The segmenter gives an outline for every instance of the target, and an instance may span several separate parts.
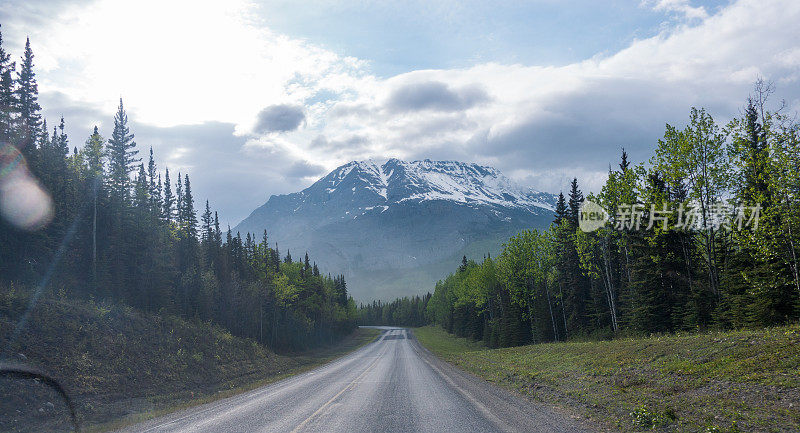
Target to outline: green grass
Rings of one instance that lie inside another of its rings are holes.
[[[800,432],[800,325],[756,330],[668,335],[595,342],[554,343],[499,349],[487,349],[478,343],[455,337],[436,327],[419,328],[414,331],[419,341],[443,359],[490,381],[517,391],[536,400],[559,405],[614,429],[625,431],[647,430],[693,432],[731,431]]]
[[[16,359],[46,371],[62,383],[73,399],[84,427],[91,431],[100,431],[118,427],[182,408],[229,396],[318,366],[374,340],[380,331],[370,329],[358,330],[350,336],[330,346],[292,355],[277,354],[251,340],[235,337],[221,328],[204,322],[188,321],[173,317],[144,313],[125,307],[52,297],[39,300],[27,326],[11,352]],[[27,294],[0,290],[0,347],[5,347],[14,325],[27,305]]]

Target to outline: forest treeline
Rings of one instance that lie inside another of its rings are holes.
[[[14,180],[33,176],[52,198],[52,214],[49,224],[36,230],[5,218],[0,220],[0,290],[37,287],[71,296],[122,303],[144,310],[215,322],[235,335],[252,338],[275,349],[300,349],[347,334],[355,327],[357,310],[354,301],[348,295],[344,278],[321,275],[316,264],[309,261],[308,255],[296,262],[288,252],[282,259],[277,245],[269,245],[267,233],[241,235],[221,230],[217,213],[212,211],[208,201],[197,210],[189,175],[158,169],[151,147],[148,155],[140,155],[121,99],[110,138],[104,138],[96,126],[82,145],[74,146],[66,135],[64,118],[51,131],[42,117],[30,40],[26,42],[24,54],[18,65],[4,49],[0,38],[0,186],[11,188]]]
[[[386,325],[412,327],[418,327],[428,324],[427,312],[426,310],[431,294],[421,296],[405,297],[396,299],[390,302],[374,301],[371,303],[359,305],[358,316],[358,323],[361,325]]]
[[[800,278],[798,272],[800,237],[800,146],[796,118],[766,107],[773,86],[759,79],[740,116],[725,125],[718,125],[704,109],[693,109],[684,129],[668,125],[649,162],[633,165],[623,149],[620,162],[609,168],[608,179],[598,193],[585,198],[574,178],[568,195],[560,194],[553,223],[547,230],[526,230],[508,240],[499,257],[464,261],[456,272],[438,283],[425,307],[427,319],[458,335],[483,340],[492,347],[580,338],[605,338],[621,334],[643,334],[712,328],[738,328],[776,325],[798,320],[800,313]],[[597,231],[580,230],[580,207],[586,198],[606,210],[609,221]],[[408,318],[387,316],[386,307],[384,303],[384,322],[406,323]]]

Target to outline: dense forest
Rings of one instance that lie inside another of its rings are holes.
[[[7,204],[25,193],[30,201],[37,197],[36,191],[46,191],[47,213],[37,220],[15,220],[13,211],[6,212],[0,222],[0,290],[29,290],[36,297],[43,291],[105,302],[122,303],[139,309],[217,323],[236,335],[255,339],[275,349],[300,349],[347,334],[355,327],[357,309],[347,293],[345,278],[320,275],[316,263],[310,263],[308,255],[296,262],[288,252],[282,259],[277,246],[271,247],[266,233],[244,235],[221,230],[217,213],[212,211],[208,200],[197,210],[189,175],[158,170],[151,147],[148,155],[140,155],[121,99],[109,139],[104,138],[96,127],[81,146],[73,146],[65,132],[65,118],[50,131],[39,104],[33,52],[29,40],[18,65],[4,49],[0,35],[0,193]]]
[[[760,79],[738,118],[719,126],[705,110],[694,108],[684,129],[668,125],[650,160],[634,166],[623,149],[619,163],[609,169],[607,180],[599,192],[585,198],[574,178],[568,196],[560,195],[550,229],[523,231],[509,240],[498,258],[485,257],[480,263],[465,259],[457,271],[438,283],[426,306],[426,318],[455,334],[481,340],[494,347],[579,338],[596,338],[714,328],[737,328],[777,325],[799,320],[800,312],[800,277],[798,273],[800,237],[800,145],[796,118],[782,113],[784,104],[771,111],[766,107],[774,87]],[[585,199],[602,206],[609,220],[597,231],[580,230],[581,207]],[[382,305],[383,312],[369,312],[374,317],[383,317],[382,323],[409,323],[411,317],[392,316],[396,302]]]

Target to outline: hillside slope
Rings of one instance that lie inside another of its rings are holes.
[[[304,190],[293,194],[274,196],[234,228],[234,232],[255,233],[259,239],[266,228],[272,242],[277,242],[283,255],[289,249],[297,259],[305,252],[331,270],[344,271],[351,294],[358,300],[385,299],[420,293],[428,289],[465,255],[472,257],[498,253],[503,242],[523,228],[544,228],[551,222],[555,196],[519,186],[492,167],[452,161],[404,161],[392,159],[381,165],[371,161],[355,161],[341,166]]]
[[[283,355],[274,353],[252,341],[235,337],[218,327],[203,322],[190,322],[176,318],[142,313],[130,308],[64,299],[43,299],[36,305],[27,326],[9,352],[15,360],[40,368],[60,381],[75,401],[78,415],[87,426],[137,420],[159,411],[232,392],[241,387],[251,387],[318,364],[354,348],[370,337],[370,332],[362,331],[335,346],[301,354]],[[27,306],[28,294],[2,290],[0,294],[0,346],[6,349],[12,330]],[[9,426],[0,426],[4,432]]]

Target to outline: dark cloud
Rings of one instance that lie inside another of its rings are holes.
[[[618,158],[620,149],[624,147],[636,162],[645,162],[650,157],[658,139],[663,136],[665,122],[682,124],[688,116],[689,107],[685,101],[691,100],[692,89],[678,90],[671,87],[658,87],[649,82],[618,79],[595,80],[583,92],[560,95],[547,102],[546,111],[530,117],[508,130],[488,136],[480,134],[470,145],[476,154],[500,158],[504,166],[511,168],[522,168],[527,167],[543,169],[578,167],[589,167],[602,171]]]
[[[489,101],[489,96],[482,87],[470,86],[457,89],[450,88],[447,84],[435,81],[424,82],[407,84],[394,90],[391,94],[386,106],[392,111],[399,112],[424,110],[447,111],[458,111],[465,110],[479,104]]]
[[[592,81],[579,93],[564,93],[543,101],[546,111],[529,114],[511,128],[490,130],[486,128],[477,132],[461,147],[456,146],[460,154],[481,161],[490,161],[499,169],[507,173],[517,170],[529,171],[535,175],[528,179],[532,186],[557,192],[564,179],[568,180],[575,176],[590,190],[599,187],[597,175],[607,172],[609,165],[617,166],[621,148],[625,148],[634,163],[647,163],[652,156],[658,140],[663,136],[666,122],[680,127],[686,123],[697,90],[689,86],[679,89],[666,85],[656,85],[650,82],[625,79],[598,79]],[[720,96],[738,93],[733,89],[725,89],[719,96],[708,99],[716,102],[708,107],[711,113],[735,114],[737,105],[744,101]],[[720,116],[715,119],[723,126],[728,120]],[[545,178],[548,176],[564,177],[562,180]],[[742,89],[742,98],[746,97],[746,89]]]
[[[361,135],[352,135],[339,139],[330,140],[325,135],[319,135],[312,140],[310,144],[310,148],[315,150],[322,151],[329,155],[339,158],[347,158],[353,155],[363,155],[356,158],[365,158],[369,152],[372,143],[369,139]]]
[[[73,139],[71,140],[72,144],[79,143],[91,134],[91,128],[96,125],[97,126],[113,124],[113,116],[106,116],[100,109],[84,104],[78,104],[73,101],[64,93],[55,91],[45,92],[40,94],[40,104],[43,108],[43,117],[47,120],[51,127],[59,121],[62,115],[65,119],[65,123]],[[76,141],[79,137],[81,141]]]
[[[275,132],[285,132],[292,131],[298,128],[305,119],[305,114],[301,106],[285,104],[267,106],[258,113],[254,132],[258,133]]]
[[[372,114],[372,108],[366,104],[361,103],[337,102],[328,113],[328,117],[333,119],[351,116],[368,116]]]
[[[296,161],[289,166],[284,172],[285,175],[294,178],[302,178],[316,176],[320,177],[326,173],[325,168],[319,165],[306,161]]]

